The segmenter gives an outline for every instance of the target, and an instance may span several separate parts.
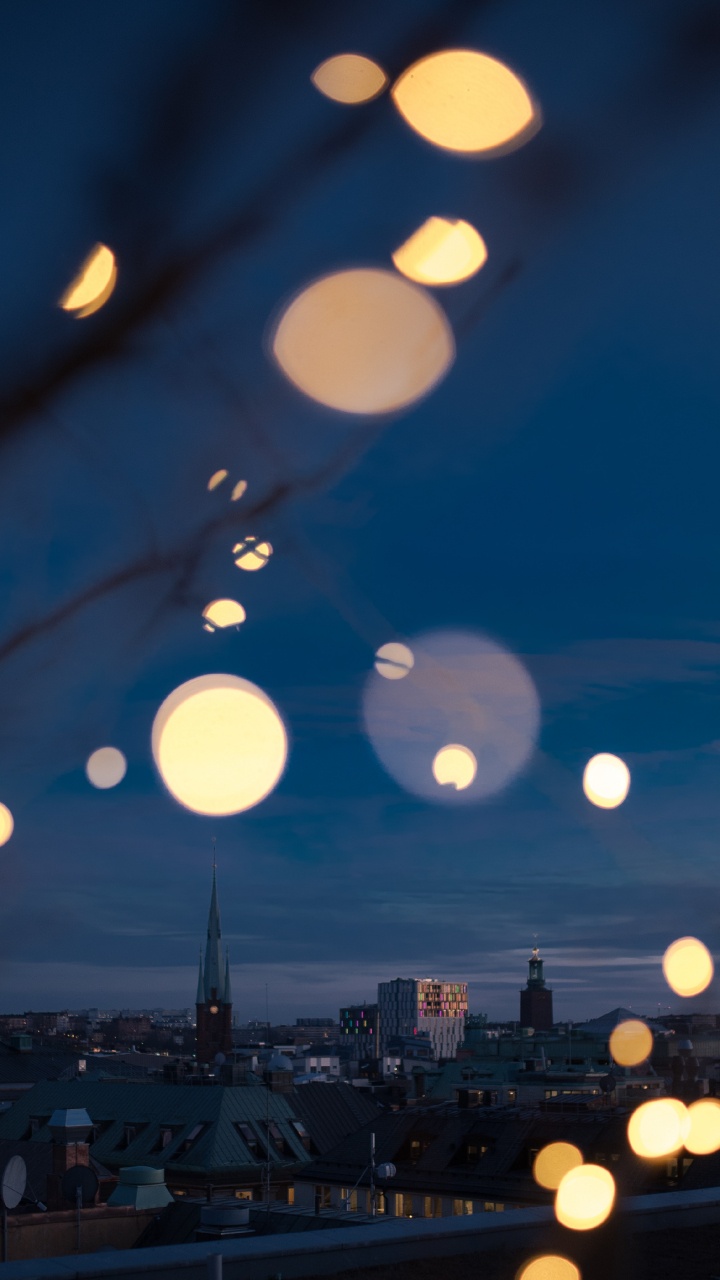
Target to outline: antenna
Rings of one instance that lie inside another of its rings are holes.
[[[66,1171],[62,1178],[61,1187],[64,1198],[76,1206],[77,1214],[77,1252],[81,1252],[81,1211],[82,1207],[94,1204],[99,1186],[99,1181],[95,1173],[90,1167],[83,1165],[75,1165]]]

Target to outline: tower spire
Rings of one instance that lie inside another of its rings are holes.
[[[199,956],[199,966],[198,983],[196,999],[196,1004],[202,1004],[205,998],[204,993],[203,971],[202,954],[202,949],[200,949]]]
[[[215,850],[213,852],[213,873],[211,899],[208,918],[207,939],[205,958],[204,987],[204,997],[207,1001],[216,1000],[224,1001],[224,980],[222,960],[221,926],[217,890]]]
[[[230,968],[229,953],[229,948],[226,948],[226,961],[224,987],[224,1000],[225,1004],[232,1004]]]

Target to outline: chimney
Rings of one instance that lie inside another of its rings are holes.
[[[53,1136],[52,1157],[52,1171],[47,1180],[47,1201],[49,1209],[68,1208],[62,1193],[62,1179],[67,1170],[77,1165],[90,1166],[90,1148],[87,1141],[92,1129],[92,1123],[85,1108],[57,1109],[50,1118],[48,1126]]]

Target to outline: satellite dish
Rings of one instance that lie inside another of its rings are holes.
[[[25,1161],[19,1156],[12,1156],[7,1163],[2,1173],[1,1182],[3,1203],[7,1209],[14,1209],[23,1197],[25,1191],[27,1179],[27,1171]]]
[[[392,1163],[383,1163],[377,1166],[376,1173],[379,1178],[393,1178],[396,1174],[396,1166]]]
[[[99,1186],[99,1181],[94,1171],[87,1166],[81,1165],[74,1165],[64,1174],[62,1180],[62,1192],[65,1199],[74,1205],[79,1201],[84,1206],[93,1205]]]

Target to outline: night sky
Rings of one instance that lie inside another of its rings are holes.
[[[659,958],[674,937],[695,933],[716,953],[719,936],[720,727],[718,246],[720,97],[720,24],[716,6],[695,0],[562,0],[202,3],[174,0],[41,3],[7,10],[0,21],[0,234],[0,518],[3,542],[0,629],[0,798],[15,814],[15,836],[0,852],[0,1009],[190,1006],[209,899],[214,836],[224,935],[231,950],[236,1015],[271,1018],[329,1014],[396,975],[469,980],[471,1010],[515,1018],[529,950],[537,936],[559,1016],[580,1019],[622,1004],[644,1013],[682,1004],[663,983]],[[456,332],[457,360],[447,378],[420,404],[395,418],[357,419],[321,408],[292,389],[267,356],[267,331],[283,302],[311,279],[348,265],[388,266],[390,254],[431,213],[469,219],[487,240],[489,262],[470,282],[435,292]],[[520,777],[483,804],[433,805],[404,792],[383,770],[363,731],[362,694],[378,645],[443,627],[489,636],[522,660],[542,704],[539,741]],[[164,790],[153,767],[149,736],[157,706],[178,683],[210,671],[236,672],[262,686],[283,713],[292,746],[283,780],[265,803],[239,816],[212,820],[181,809]],[[324,99],[309,81],[319,61],[349,49],[372,56],[394,77],[422,54],[450,47],[478,48],[503,60],[526,81],[543,108],[543,128],[524,148],[492,161],[462,158],[430,147],[405,125],[387,95],[352,109]],[[118,253],[119,286],[102,312],[78,322],[56,308],[63,290],[96,240]],[[600,750],[620,754],[633,772],[629,800],[615,812],[594,810],[581,793],[584,763]],[[110,743],[126,753],[129,773],[115,791],[94,791],[83,773],[88,753]],[[206,634],[200,614],[211,598],[240,598],[248,616],[239,632]],[[270,538],[276,553],[262,573],[241,574],[229,551],[248,532]],[[248,494],[231,506],[228,486],[244,476]],[[209,494],[207,478],[222,466],[231,479]],[[716,1008],[712,988],[691,1007]]]

